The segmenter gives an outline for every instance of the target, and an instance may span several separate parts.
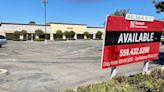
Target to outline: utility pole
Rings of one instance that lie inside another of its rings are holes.
[[[45,24],[45,44],[47,44],[47,34],[46,36],[47,32],[47,25],[46,27],[47,19],[47,8],[48,0],[43,0],[44,8],[44,12]]]

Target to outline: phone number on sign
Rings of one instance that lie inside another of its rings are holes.
[[[124,49],[121,49],[120,52],[120,57],[133,55],[146,54],[150,52],[150,47],[141,47],[139,48]]]

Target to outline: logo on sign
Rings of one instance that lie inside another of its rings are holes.
[[[145,29],[149,27],[145,25],[145,22],[132,21],[130,23],[130,28],[145,28]]]

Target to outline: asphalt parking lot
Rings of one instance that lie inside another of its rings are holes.
[[[0,48],[0,68],[7,69],[9,70],[9,74],[7,76],[1,77],[0,78],[0,92],[58,92],[68,88],[74,88],[78,86],[86,84],[93,83],[101,82],[110,78],[110,69],[105,70],[101,70],[100,65],[101,61],[102,45],[102,41],[76,41],[58,42],[52,41],[47,44],[36,42],[17,42],[9,41],[7,45],[2,48]],[[123,74],[127,75],[141,72],[142,70],[143,63],[135,63],[137,64],[133,64],[124,66],[118,68],[118,74],[123,75]],[[150,64],[150,68],[160,67],[163,65],[157,64]],[[164,51],[164,47],[161,47],[161,52]]]

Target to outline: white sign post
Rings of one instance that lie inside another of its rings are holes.
[[[149,62],[151,60],[153,60],[159,58],[159,49],[160,36],[162,28],[162,22],[157,20],[154,21],[154,17],[150,16],[139,15],[131,14],[127,14],[126,17],[109,16],[107,17],[106,28],[106,34],[104,42],[105,42],[103,50],[102,61],[102,69],[112,68],[111,71],[111,75],[110,79],[114,78],[116,76],[117,72],[117,67],[123,65],[140,62],[144,62],[143,70],[142,73],[144,74],[148,72]],[[126,41],[124,36],[126,36]],[[150,50],[152,48],[155,50]],[[120,24],[119,26],[117,25]]]
[[[149,61],[145,61],[144,64],[142,73],[143,75],[147,73],[148,71],[149,65]]]
[[[117,72],[117,68],[115,67],[114,66],[111,70],[111,75],[110,79],[112,79],[116,76]]]

